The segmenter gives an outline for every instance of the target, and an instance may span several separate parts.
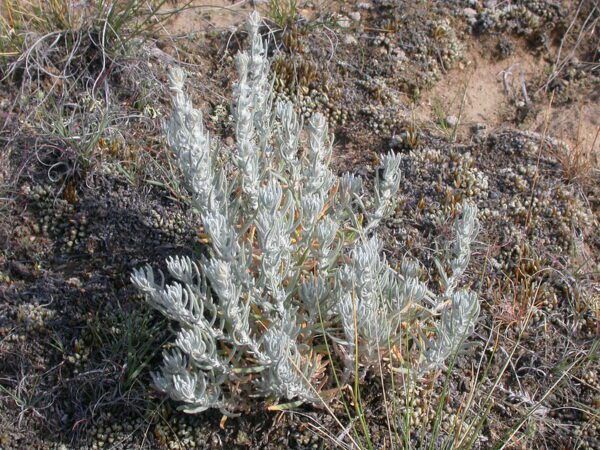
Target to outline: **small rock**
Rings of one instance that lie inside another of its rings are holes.
[[[358,42],[354,36],[350,34],[349,34],[344,37],[344,44],[349,45],[356,45]]]
[[[82,287],[82,283],[80,279],[76,277],[72,277],[68,279],[67,278],[66,283],[69,285],[77,288],[81,288]]]
[[[477,16],[477,14],[478,14],[476,10],[472,8],[464,8],[463,11],[463,15],[469,18],[473,18]]]
[[[401,49],[397,47],[393,49],[391,53],[392,57],[397,61],[395,62],[403,62],[408,60],[407,56],[404,50]]]
[[[402,147],[403,141],[401,136],[397,135],[393,135],[391,139],[390,140],[390,146],[392,149],[396,149]]]
[[[343,16],[337,19],[337,25],[342,28],[349,28],[351,24],[350,18],[348,17]]]
[[[369,10],[373,7],[372,6],[369,2],[361,2],[357,4],[357,7],[358,9]]]
[[[471,131],[474,133],[479,133],[486,130],[487,129],[487,125],[484,123],[476,122],[478,123],[474,123],[471,127]]]
[[[453,128],[457,126],[458,122],[458,118],[456,116],[450,115],[445,118],[445,122],[446,122],[448,126]]]
[[[347,15],[354,21],[359,21],[361,20],[361,16],[360,12],[356,11],[352,12]]]

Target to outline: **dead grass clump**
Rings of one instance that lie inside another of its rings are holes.
[[[600,127],[597,127],[589,143],[582,135],[581,121],[578,121],[577,129],[574,134],[574,145],[571,147],[564,145],[559,146],[555,151],[556,157],[560,162],[566,179],[570,182],[576,182],[587,187],[592,186],[597,182],[600,175]]]

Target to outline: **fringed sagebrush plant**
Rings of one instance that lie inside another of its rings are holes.
[[[149,303],[178,326],[174,344],[164,352],[163,368],[152,375],[157,388],[183,404],[182,409],[191,413],[213,408],[232,413],[239,393],[318,404],[322,401],[320,390],[327,386],[327,361],[339,357],[344,367],[366,369],[385,361],[417,375],[441,367],[472,330],[480,309],[476,295],[456,288],[466,268],[478,226],[475,207],[466,203],[454,225],[456,236],[450,257],[438,264],[443,285],[434,292],[421,281],[418,263],[407,259],[395,270],[382,254],[382,242],[374,232],[396,199],[401,181],[400,156],[390,153],[382,158],[382,167],[374,184],[374,195],[366,196],[361,178],[348,174],[338,177],[329,168],[332,145],[325,118],[316,113],[305,126],[291,103],[274,104],[266,49],[259,33],[260,17],[254,12],[248,21],[250,51],[238,54],[236,62],[239,79],[234,90],[232,110],[235,121],[236,150],[230,155],[220,155],[220,146],[210,138],[203,125],[201,111],[194,109],[184,90],[184,71],[174,68],[169,79],[173,97],[173,114],[167,125],[167,138],[191,194],[192,204],[202,220],[210,248],[208,258],[171,257],[166,260],[169,282],[161,271],[157,277],[149,266],[136,270],[130,278]],[[325,339],[336,351],[334,356],[323,351]]]

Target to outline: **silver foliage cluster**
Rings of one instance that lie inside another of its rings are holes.
[[[470,249],[478,228],[476,207],[466,203],[456,223],[452,254],[439,264],[441,288],[433,291],[423,282],[419,264],[407,258],[395,269],[383,254],[383,242],[374,231],[392,207],[401,183],[401,157],[392,153],[385,155],[371,197],[365,191],[361,178],[348,174],[337,177],[329,167],[333,147],[325,118],[316,113],[305,126],[291,103],[274,104],[266,49],[259,32],[261,18],[253,12],[247,26],[251,49],[236,56],[238,81],[234,87],[232,109],[235,122],[236,150],[225,158],[204,127],[201,112],[194,108],[184,91],[185,71],[173,68],[169,80],[173,96],[173,113],[167,125],[167,139],[189,190],[193,206],[201,218],[210,249],[208,258],[171,257],[166,260],[168,276],[147,266],[134,271],[131,280],[153,308],[178,325],[174,342],[164,353],[163,367],[153,374],[154,384],[191,413],[213,408],[232,411],[232,397],[244,389],[250,395],[320,403],[319,389],[326,383],[326,355],[316,350],[318,342],[330,341],[347,369],[358,363],[364,369],[380,363],[385,356],[406,370],[421,373],[440,367],[472,331],[480,309],[475,293],[456,289],[470,259]]]

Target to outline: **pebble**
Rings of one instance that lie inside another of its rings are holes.
[[[453,128],[457,126],[458,124],[458,119],[456,116],[452,115],[448,115],[445,119],[445,121],[448,125],[448,126]]]
[[[354,36],[349,34],[344,37],[344,44],[349,45],[356,45],[358,42]]]
[[[391,139],[390,140],[390,147],[394,149],[395,148],[399,148],[402,146],[403,142],[402,137],[398,135],[393,135]]]
[[[352,12],[347,15],[354,21],[359,21],[361,20],[361,16],[360,12],[356,11]]]
[[[467,18],[472,18],[476,17],[478,13],[477,12],[475,9],[471,8],[464,8],[463,11],[464,16],[469,17]]]
[[[341,16],[337,21],[337,25],[342,28],[349,28],[351,24],[350,19],[351,18],[347,17]]]

